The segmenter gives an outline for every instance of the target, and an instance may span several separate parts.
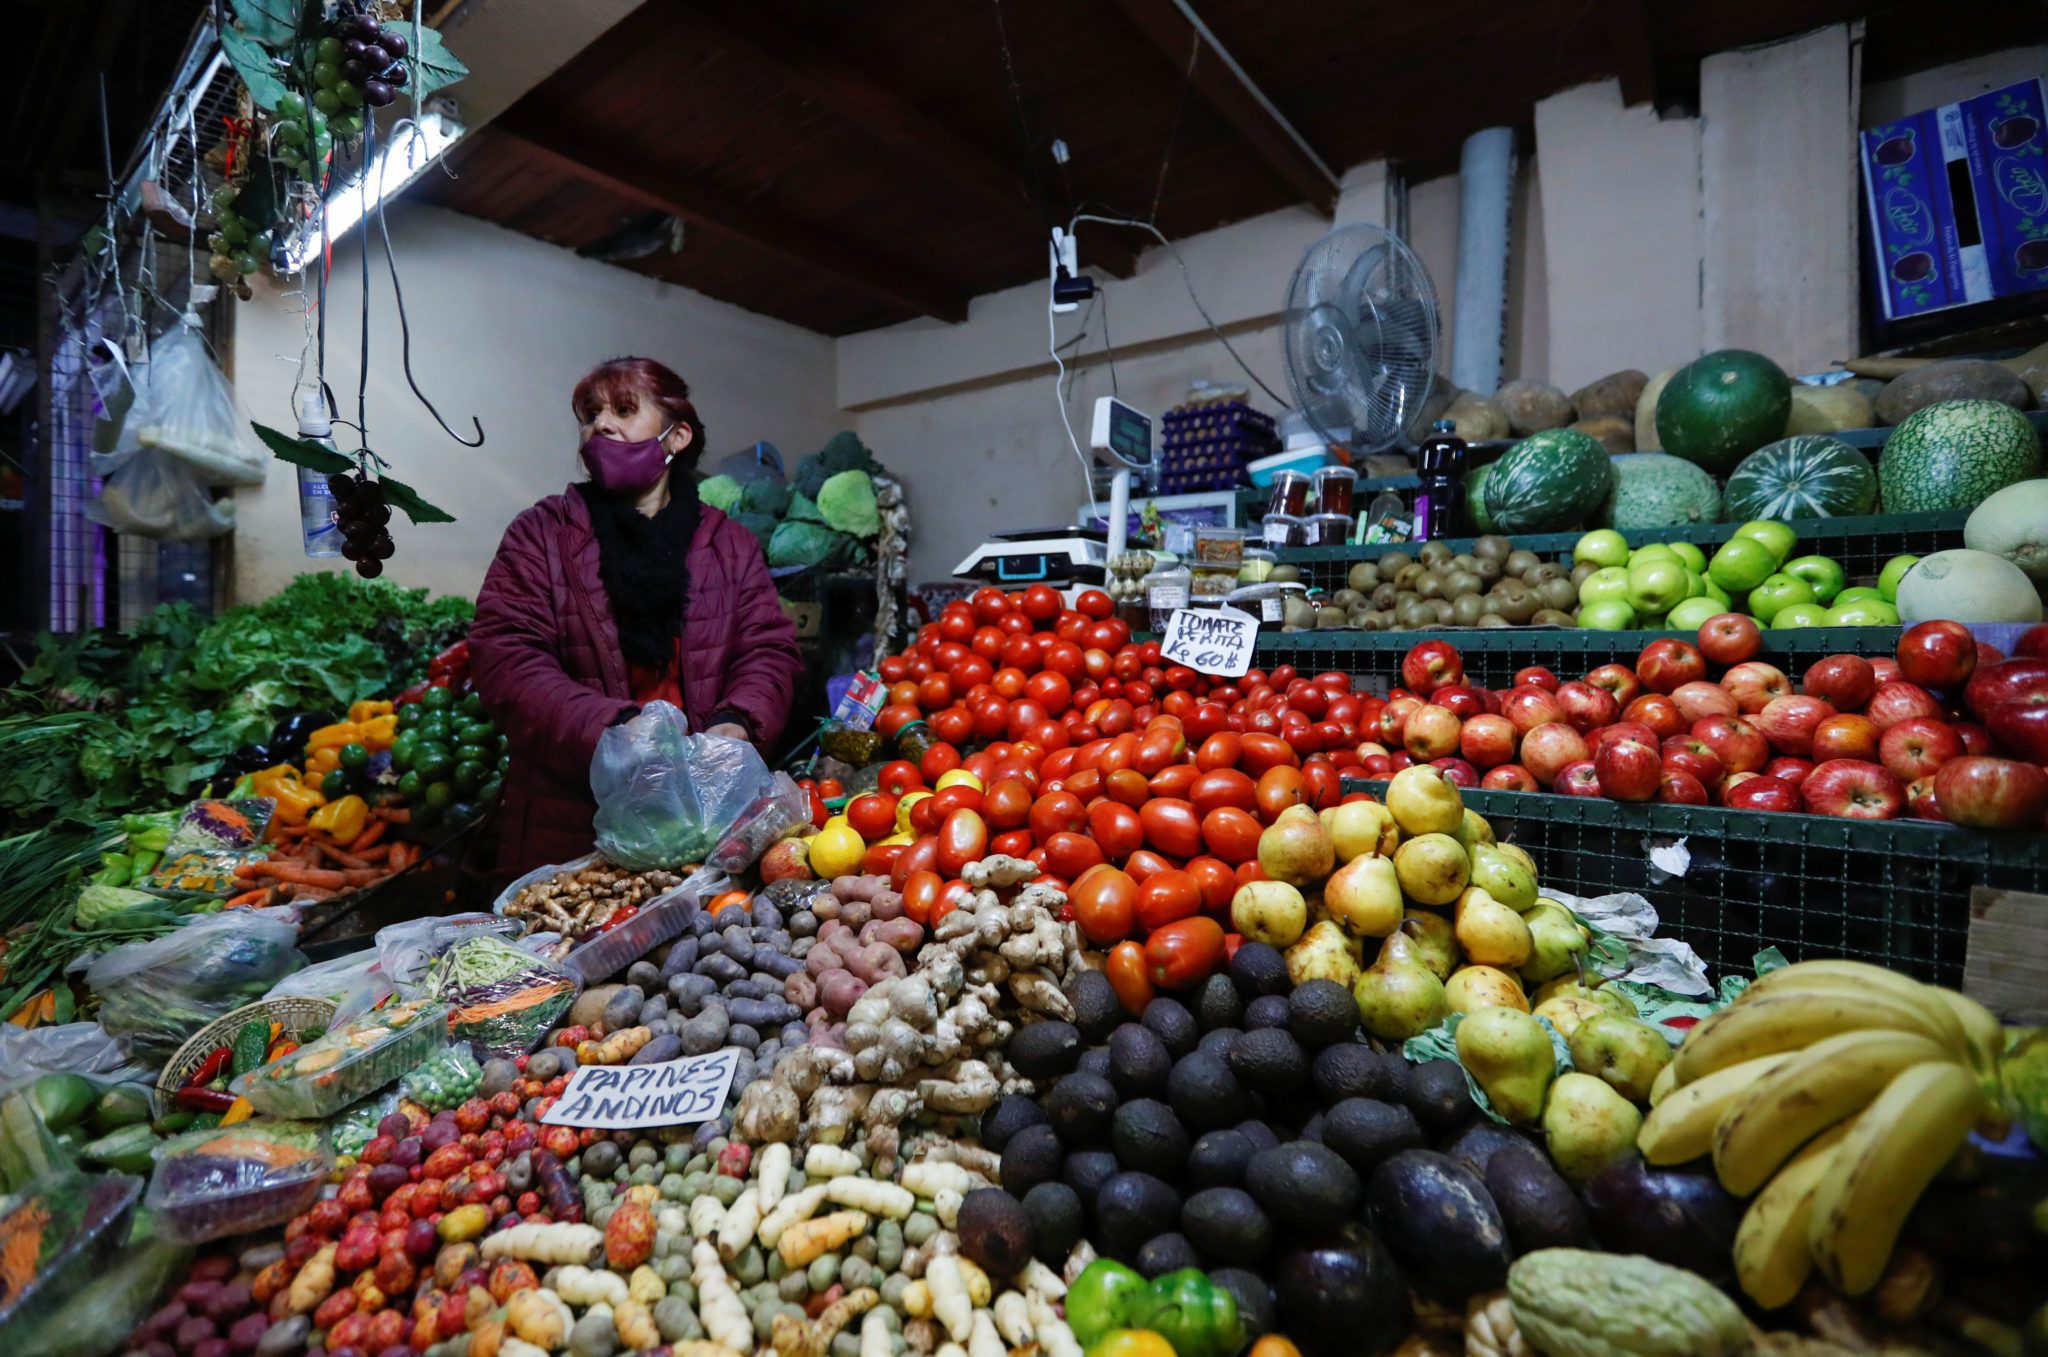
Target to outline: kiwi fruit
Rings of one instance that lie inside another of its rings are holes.
[[[1453,600],[1453,622],[1459,626],[1468,627],[1476,625],[1485,610],[1482,598],[1477,593],[1465,593]]]
[[[1501,628],[1513,625],[1497,613],[1488,613],[1481,616],[1476,625],[1481,628]]]
[[[1319,628],[1341,627],[1345,624],[1347,615],[1343,609],[1332,606],[1325,606],[1317,609],[1315,625]]]
[[[1420,563],[1411,563],[1402,567],[1395,577],[1395,581],[1398,587],[1412,590],[1416,588],[1416,581],[1430,572],[1427,566]]]
[[[1384,611],[1391,609],[1396,604],[1398,591],[1392,582],[1382,582],[1374,587],[1370,596],[1371,605],[1375,610]]]
[[[1533,552],[1523,549],[1519,549],[1510,552],[1506,557],[1503,566],[1507,574],[1518,577],[1522,576],[1530,569],[1541,564],[1540,558]]]
[[[1433,609],[1429,609],[1425,601],[1415,600],[1401,606],[1396,613],[1397,625],[1402,629],[1418,629],[1431,625],[1435,619]]]
[[[1454,554],[1447,545],[1440,541],[1425,542],[1418,552],[1419,559],[1426,564],[1438,565],[1450,560]]]
[[[1524,582],[1534,585],[1550,580],[1566,578],[1565,568],[1554,562],[1542,562],[1523,573]]]
[[[1569,577],[1575,588],[1581,583],[1600,568],[1592,562],[1581,562],[1574,566]]]
[[[1575,618],[1571,613],[1554,608],[1544,608],[1535,613],[1531,619],[1531,625],[1543,626],[1554,625],[1567,627],[1575,625]]]
[[[1445,578],[1446,596],[1454,599],[1466,595],[1476,595],[1484,592],[1485,584],[1475,572],[1462,569],[1452,570]]]
[[[1379,566],[1382,578],[1392,578],[1398,582],[1400,572],[1413,563],[1413,558],[1402,552],[1397,551],[1384,554],[1379,559]]]
[[[1313,628],[1316,624],[1316,608],[1300,595],[1290,594],[1283,601],[1283,626],[1300,629]]]
[[[1330,605],[1349,611],[1365,602],[1365,595],[1358,590],[1347,587],[1334,592],[1330,599]]]
[[[1451,564],[1455,569],[1467,571],[1477,571],[1478,559],[1469,553],[1459,555],[1453,558]]]
[[[1351,588],[1360,592],[1370,592],[1380,583],[1380,573],[1376,562],[1367,561],[1354,564],[1348,573],[1347,582]]]
[[[1471,553],[1482,561],[1489,560],[1504,562],[1513,550],[1511,541],[1506,537],[1495,534],[1489,534],[1476,539]]]
[[[1546,609],[1563,610],[1571,608],[1577,599],[1577,588],[1570,580],[1560,577],[1553,577],[1543,581],[1536,586],[1535,593],[1540,604]]]
[[[1356,625],[1363,631],[1378,631],[1387,629],[1386,614],[1379,611],[1371,611],[1361,615]]]
[[[1453,612],[1453,605],[1448,599],[1436,599],[1429,602],[1434,614],[1434,621],[1438,624],[1447,624],[1452,620]]]
[[[1268,583],[1300,583],[1301,579],[1299,567],[1292,564],[1279,564],[1274,566],[1268,576]]]
[[[1438,599],[1446,596],[1445,580],[1434,569],[1425,569],[1414,579],[1416,593],[1424,599]]]

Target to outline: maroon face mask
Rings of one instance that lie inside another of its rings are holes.
[[[673,456],[663,446],[667,434],[673,431],[674,425],[655,438],[629,442],[594,434],[581,445],[581,456],[595,485],[606,492],[635,493],[647,490],[659,481]]]

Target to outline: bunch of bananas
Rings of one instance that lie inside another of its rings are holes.
[[[1651,1092],[1652,1108],[1641,1127],[1637,1146],[1650,1164],[1672,1166],[1710,1153],[1722,1185],[1739,1197],[1753,1194],[1734,1246],[1737,1279],[1753,1301],[1767,1309],[1790,1303],[1814,1268],[1845,1296],[1863,1295],[1879,1282],[1908,1214],[1930,1182],[1950,1163],[1974,1127],[1993,1118],[1995,1073],[2004,1038],[1996,1017],[1973,1000],[1870,964],[1820,959],[1771,971],[1691,1031]]]

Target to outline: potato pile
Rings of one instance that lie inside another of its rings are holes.
[[[1424,542],[1413,555],[1398,550],[1351,566],[1346,587],[1337,590],[1319,607],[1305,599],[1288,601],[1285,623],[1297,629],[1350,627],[1369,631],[1426,629],[1446,626],[1495,627],[1530,625],[1574,625],[1578,593],[1570,568],[1515,548],[1508,537],[1491,535],[1476,539],[1469,554],[1457,554],[1443,541]]]

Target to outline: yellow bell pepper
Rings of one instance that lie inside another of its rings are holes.
[[[327,803],[311,816],[309,823],[312,828],[327,833],[337,845],[345,847],[352,843],[362,832],[367,822],[368,806],[362,797],[351,794]]]
[[[310,754],[307,761],[306,776],[317,781],[340,767],[339,747],[329,747]]]
[[[363,700],[352,704],[348,711],[348,721],[361,724],[375,717],[395,714],[394,702],[387,701]]]
[[[228,1111],[222,1115],[219,1125],[224,1126],[232,1125],[251,1118],[254,1113],[253,1105],[245,1098],[237,1096]]]
[[[389,750],[396,737],[397,723],[395,714],[372,715],[358,723],[362,744],[373,753]]]
[[[325,797],[317,788],[300,782],[280,779],[271,785],[271,789],[266,794],[274,800],[276,807],[272,820],[292,827],[305,823],[308,815],[325,804]]]
[[[361,732],[357,722],[347,721],[333,724],[317,729],[308,737],[306,747],[309,754],[328,748],[337,749],[346,744],[362,742]]]

